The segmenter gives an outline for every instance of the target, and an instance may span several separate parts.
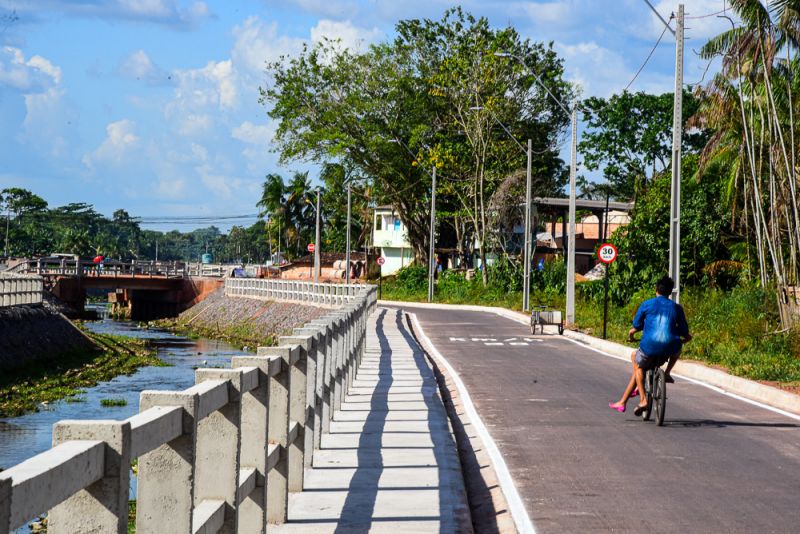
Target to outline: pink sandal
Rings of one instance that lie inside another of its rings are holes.
[[[621,413],[624,413],[626,409],[625,405],[620,406],[615,404],[616,403],[609,403],[608,406],[612,409],[617,411]]]
[[[636,397],[639,396],[638,388],[635,388],[630,396],[630,398]]]

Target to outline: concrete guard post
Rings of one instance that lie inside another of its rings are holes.
[[[0,534],[8,534],[11,527],[10,523],[11,517],[11,492],[12,480],[9,478],[0,478]]]
[[[217,532],[225,534],[233,534],[236,530],[236,509],[238,505],[238,497],[240,462],[239,454],[241,438],[241,403],[243,375],[243,369],[196,369],[195,376],[197,384],[211,380],[226,380],[228,385],[228,403],[201,420],[197,426],[195,484],[193,500],[195,509],[204,501],[225,501],[223,527]]]
[[[288,491],[292,493],[302,491],[305,462],[306,446],[306,437],[310,438],[313,444],[313,413],[309,413],[309,384],[313,384],[313,377],[309,378],[309,361],[308,354],[311,349],[313,341],[311,337],[305,337],[295,338],[287,336],[278,338],[280,346],[289,346],[293,348],[292,357],[290,361],[289,378],[290,382],[289,393],[289,410],[288,421],[289,436],[287,453],[288,465]],[[309,414],[312,428],[308,428],[309,420]],[[308,451],[309,456],[313,453]]]
[[[325,379],[326,362],[330,353],[326,353],[328,345],[329,335],[327,327],[305,327],[294,329],[294,336],[312,335],[314,339],[315,366],[313,400],[314,419],[313,450],[319,450],[321,443],[321,437],[323,426],[323,419],[327,414],[324,397],[326,388]],[[311,458],[307,453],[305,462],[309,467]]]
[[[325,349],[324,366],[322,370],[322,420],[321,431],[328,434],[333,412],[333,405],[335,382],[335,355],[336,337],[332,320],[318,319],[309,323],[310,327],[322,329],[325,333],[326,344]]]
[[[268,448],[276,445],[278,458],[274,466],[267,471],[267,522],[273,524],[285,523],[288,518],[288,445],[289,429],[290,367],[293,357],[292,352],[299,353],[299,347],[258,347],[258,356],[266,356],[280,361],[280,371],[270,376],[269,385],[269,395]]]
[[[140,393],[140,412],[156,406],[179,406],[183,408],[183,434],[178,437],[139,457],[138,467],[136,530],[137,534],[160,534],[167,525],[174,534],[192,534],[193,493],[195,470],[195,454],[199,409],[199,394],[191,392],[153,391],[146,391]]]
[[[270,357],[238,356],[232,358],[232,368],[256,368],[258,372],[258,386],[244,393],[241,399],[241,432],[240,471],[255,469],[255,488],[247,495],[240,495],[237,521],[240,532],[266,533],[267,496],[266,479],[268,468],[268,436],[270,373]]]
[[[303,441],[302,445],[303,459],[303,471],[312,465],[315,446],[315,435],[319,433],[317,409],[317,365],[319,337],[318,333],[310,333],[308,334],[296,334],[292,336],[283,336],[279,338],[280,345],[300,345],[302,354],[299,364],[305,361],[305,397],[302,401],[303,419],[296,419],[303,422]],[[299,489],[291,489],[295,486],[290,478],[289,491],[302,491],[303,485]]]
[[[71,534],[77,532],[101,532],[125,534],[127,530],[131,451],[131,427],[129,422],[108,420],[84,421],[62,420],[54,425],[52,443],[54,447],[65,442],[75,440],[95,440],[105,442],[103,477],[86,488],[74,494],[50,510],[48,514],[48,532],[56,534]]]

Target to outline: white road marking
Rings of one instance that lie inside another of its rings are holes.
[[[529,346],[529,343],[525,342],[512,342],[508,344],[511,346]]]
[[[501,342],[485,342],[484,345],[487,346],[502,346],[505,344]]]
[[[484,445],[494,466],[502,490],[505,496],[518,532],[524,534],[535,534],[535,529],[515,485],[508,468],[496,444],[476,410],[472,402],[468,392],[459,375],[433,344],[424,331],[415,314],[411,313],[411,317],[415,327],[431,351],[433,356],[446,368],[458,389],[461,400],[468,416]]]

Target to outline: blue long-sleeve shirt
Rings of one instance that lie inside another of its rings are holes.
[[[671,356],[678,353],[681,348],[681,336],[687,336],[689,331],[683,308],[665,296],[658,296],[642,303],[637,311],[632,324],[634,328],[643,331],[640,348],[647,356],[658,357]]]

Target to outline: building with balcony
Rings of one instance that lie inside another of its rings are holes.
[[[385,259],[385,263],[381,266],[381,275],[386,276],[394,274],[403,267],[410,264],[413,260],[413,252],[408,237],[406,228],[395,210],[390,206],[380,206],[374,209],[373,226],[373,235],[372,246],[380,251],[381,256]]]

